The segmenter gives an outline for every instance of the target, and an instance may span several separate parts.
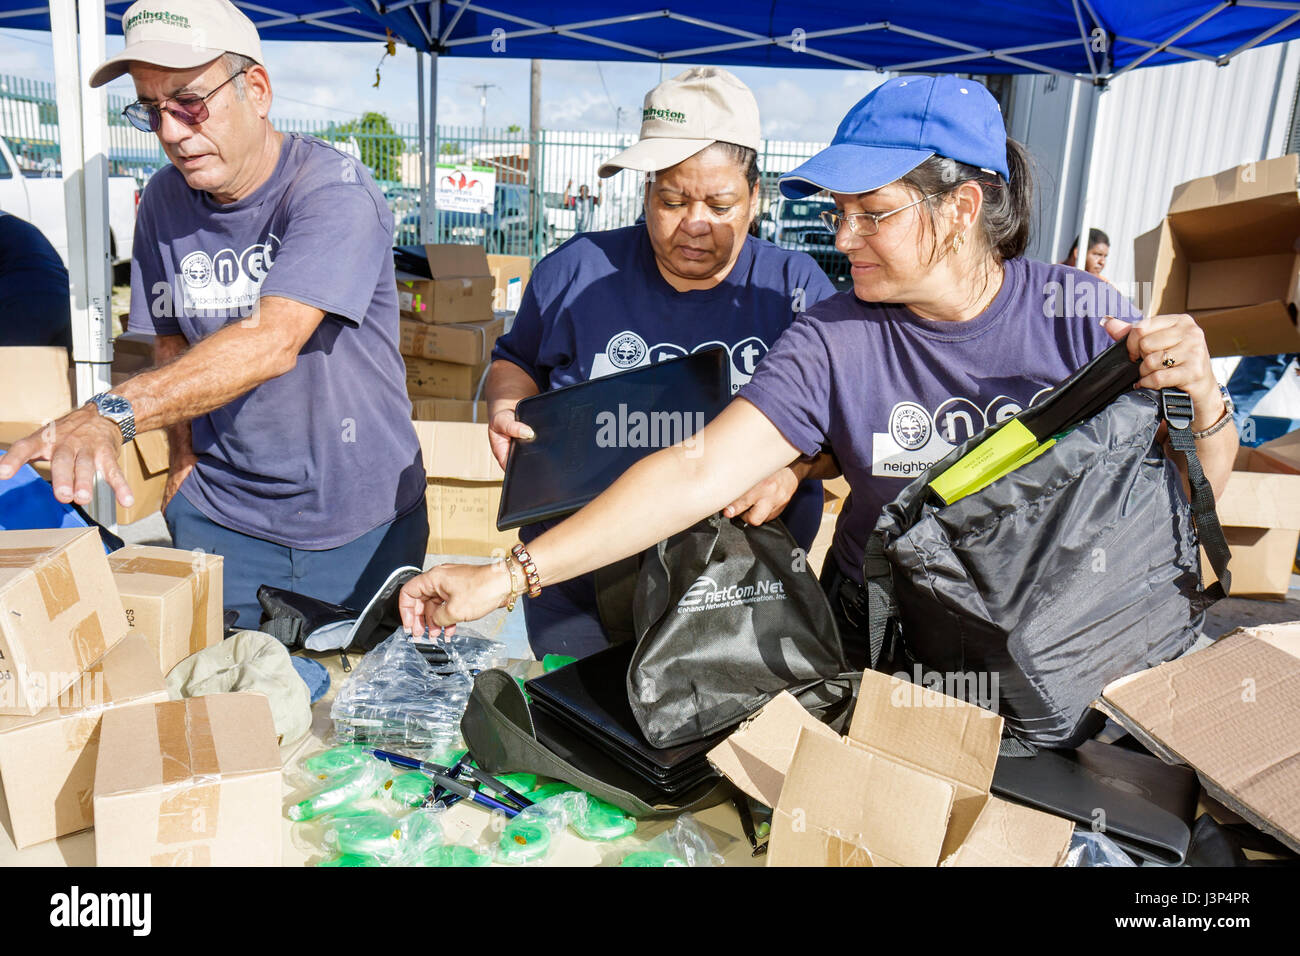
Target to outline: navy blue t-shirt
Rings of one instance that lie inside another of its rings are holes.
[[[69,281],[67,271],[57,252],[37,227],[18,217],[0,211],[0,346],[62,346],[71,349]]]
[[[510,361],[529,373],[543,391],[682,356],[708,346],[723,345],[731,357],[731,390],[733,395],[751,378],[760,361],[799,313],[834,294],[833,285],[811,257],[748,235],[728,276],[713,289],[678,292],[659,273],[644,223],[627,227],[578,235],[538,263],[527,286],[510,333],[498,339],[492,358]],[[781,517],[801,547],[809,548],[819,526],[823,503],[820,482],[808,481],[802,484]],[[550,525],[544,524],[521,528],[522,539],[529,542]]]

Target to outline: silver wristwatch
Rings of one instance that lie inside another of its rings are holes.
[[[135,435],[135,420],[132,406],[128,400],[121,396],[110,392],[102,392],[93,396],[87,403],[95,405],[101,415],[115,423],[120,429],[124,443],[131,441]]]

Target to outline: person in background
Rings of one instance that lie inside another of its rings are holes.
[[[510,332],[497,342],[485,387],[493,454],[504,467],[511,439],[529,440],[531,432],[515,420],[514,407],[524,397],[723,344],[730,354],[730,381],[732,394],[750,380],[764,355],[799,313],[834,293],[830,281],[808,254],[784,250],[749,234],[758,207],[760,126],[757,103],[748,88],[725,69],[692,68],[647,93],[640,141],[600,167],[602,178],[629,168],[645,175],[644,223],[576,236],[537,264]],[[608,645],[610,639],[598,614],[594,576],[585,574],[524,604],[529,641],[538,658],[549,652],[583,657]],[[827,465],[810,460],[776,466],[733,496],[726,512],[757,524],[779,514],[801,548],[808,551],[819,527],[823,504],[818,469]],[[551,524],[537,524],[520,529],[523,541],[532,541]]]
[[[480,617],[527,589],[535,593],[662,540],[723,507],[765,476],[829,447],[850,485],[822,575],[850,664],[863,667],[869,656],[862,568],[866,545],[882,509],[917,475],[988,425],[1024,409],[1122,337],[1139,368],[1141,388],[1183,388],[1194,402],[1193,434],[1205,474],[1218,493],[1226,485],[1238,444],[1231,415],[1214,378],[1204,336],[1188,315],[1114,316],[1098,310],[1098,280],[1025,258],[1032,216],[1030,167],[1023,147],[1008,137],[996,99],[974,79],[949,76],[898,76],[875,89],[849,111],[828,147],[780,180],[783,194],[796,199],[827,189],[837,207],[823,216],[851,265],[853,290],[824,299],[797,317],[728,407],[698,435],[698,456],[677,445],[641,459],[591,504],[500,562],[477,566],[440,565],[406,582],[399,601],[404,626],[417,631]],[[1065,286],[1092,286],[1060,310],[1047,305]],[[518,568],[531,567],[537,577],[525,581]]]
[[[598,188],[598,194],[594,196],[590,195],[589,188],[586,184],[580,185],[578,195],[574,196],[570,193],[574,182],[570,179],[567,184],[563,198],[563,204],[565,208],[571,208],[575,210],[575,235],[581,234],[590,230],[593,224],[595,207],[600,206],[603,196],[603,183]]]
[[[1084,270],[1090,274],[1109,282],[1102,274],[1108,257],[1110,241],[1106,233],[1099,229],[1089,228],[1089,244]],[[1078,245],[1077,237],[1069,251],[1060,264],[1076,268]]]
[[[37,227],[18,217],[0,211],[0,347],[17,346],[63,346],[70,351],[72,346],[68,273],[58,253]]]
[[[392,252],[393,216],[368,171],[352,158],[318,139],[278,133],[269,119],[273,93],[255,26],[230,0],[138,0],[124,14],[125,48],[94,71],[92,88],[129,72],[138,98],[123,113],[139,130],[155,132],[171,164],[151,178],[139,205],[133,253],[129,328],[156,334],[156,368],[144,371],[13,446],[0,461],[0,479],[8,478],[28,459],[50,459],[54,495],[62,502],[89,503],[97,469],[127,507],[134,499],[117,462],[119,449],[139,431],[167,427],[172,457],[163,515],[176,547],[224,555],[225,607],[238,610],[240,628],[257,628],[261,615],[256,591],[263,583],[360,609],[398,565],[423,565],[428,533],[425,474],[398,350],[398,304]]]

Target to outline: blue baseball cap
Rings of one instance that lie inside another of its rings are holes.
[[[779,180],[782,194],[789,199],[803,198],[821,190],[849,194],[866,193],[895,181],[935,154],[999,174],[1009,180],[1005,124],[996,100],[981,83],[951,75],[936,76],[902,76],[890,80],[870,92],[851,109],[840,124],[830,145]]]

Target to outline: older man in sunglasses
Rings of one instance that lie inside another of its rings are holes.
[[[29,459],[49,459],[56,498],[87,504],[97,470],[127,506],[132,496],[116,461],[119,448],[137,432],[166,426],[172,444],[172,474],[163,513],[176,546],[225,555],[226,607],[238,609],[242,628],[259,625],[258,585],[269,584],[360,608],[396,566],[423,563],[427,533],[424,469],[406,395],[392,257],[392,215],[366,168],[320,140],[277,132],[268,119],[273,95],[255,26],[227,0],[139,0],[124,13],[125,48],[94,72],[92,87],[129,72],[139,98],[123,114],[139,128],[156,134],[173,166],[153,176],[137,211],[129,327],[156,333],[156,365],[14,446],[0,462],[0,480]]]

